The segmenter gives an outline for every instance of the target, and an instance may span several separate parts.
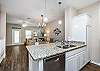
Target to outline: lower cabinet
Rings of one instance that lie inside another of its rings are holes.
[[[5,47],[5,40],[3,39],[1,40],[0,41],[0,64],[5,57],[5,50],[6,52]]]
[[[43,71],[43,60],[34,60],[32,56],[31,55],[30,53],[29,56],[29,70],[27,71]]]
[[[73,51],[71,51],[71,53],[70,52],[67,53],[66,51],[65,71],[79,71],[84,65],[86,65],[89,61],[87,55],[89,55],[87,54],[87,50],[85,49],[86,47],[80,48],[79,50],[78,49],[76,50],[75,51],[73,50]],[[82,49],[82,50],[81,49]],[[83,49],[84,49],[84,50]],[[69,55],[69,56],[68,56]],[[68,56],[68,57],[67,56]]]
[[[85,52],[84,51],[78,54],[79,67],[79,69],[77,70],[79,70],[84,66],[85,62]]]
[[[65,64],[66,62],[65,67],[65,71],[78,71],[78,58],[77,57],[79,56],[75,55],[77,56],[68,57],[70,58],[66,59],[66,61]]]

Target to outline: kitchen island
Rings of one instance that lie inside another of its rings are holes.
[[[69,70],[69,66],[67,61],[66,60],[70,60],[68,58],[73,56],[83,51],[87,52],[87,48],[85,44],[78,44],[77,46],[65,49],[57,47],[58,46],[54,43],[48,43],[50,44],[45,44],[35,45],[27,46],[27,49],[29,53],[29,71],[46,71],[44,70],[45,66],[44,68],[45,59],[50,58],[52,58],[61,54],[65,54],[65,67],[65,71],[69,71],[68,68]],[[85,61],[84,65],[82,63],[82,66],[78,67],[77,67],[76,71],[79,69],[80,69],[90,60],[88,58],[87,61]],[[57,60],[59,60],[58,58]],[[75,69],[73,70],[75,71]],[[71,71],[73,71],[72,69]]]

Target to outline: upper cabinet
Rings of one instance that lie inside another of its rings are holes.
[[[70,37],[69,40],[81,41],[86,42],[86,38],[87,34],[85,33],[87,33],[87,29],[86,25],[88,24],[89,18],[87,14],[83,14],[76,16],[72,18],[72,21],[71,26],[69,32],[70,30],[70,34],[68,35],[71,35],[67,37]]]
[[[65,11],[65,40],[67,41],[68,40],[68,36],[70,36],[70,32],[72,20],[73,17],[78,15],[78,13],[76,9],[69,7],[70,8],[66,8]]]
[[[66,10],[65,11],[65,40],[68,41],[66,40],[73,41],[81,41],[86,42],[86,38],[87,34],[85,33],[87,33],[87,29],[86,25],[88,24],[89,20],[89,16],[86,14],[81,14],[79,15],[77,10],[73,9],[74,8],[70,8]]]

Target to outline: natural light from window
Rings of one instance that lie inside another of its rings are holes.
[[[27,30],[25,31],[26,37],[27,39],[32,38],[32,31],[31,30]]]
[[[16,29],[13,29],[12,32],[12,43],[20,43],[20,31]]]

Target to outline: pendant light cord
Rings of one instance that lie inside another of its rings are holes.
[[[48,1],[44,0],[45,1],[44,5],[45,3],[44,7],[45,11],[44,10],[44,15],[47,16],[47,2]]]
[[[59,6],[59,13],[60,15],[60,10],[62,2],[60,1],[58,2]]]
[[[41,23],[43,24],[43,15],[41,15],[41,21],[42,19]]]

